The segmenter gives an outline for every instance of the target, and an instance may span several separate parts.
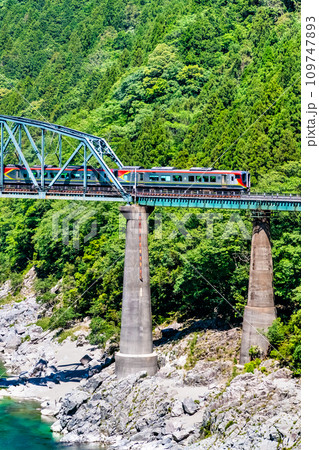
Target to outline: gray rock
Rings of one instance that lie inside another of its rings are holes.
[[[82,347],[86,342],[87,344],[87,341],[85,335],[79,335],[77,339],[76,344],[77,347]]]
[[[189,398],[184,399],[182,403],[185,413],[191,415],[195,414],[198,410],[199,408],[199,404],[195,403],[194,400],[188,397]]]
[[[175,441],[178,442],[179,442],[187,438],[190,434],[191,433],[187,430],[182,430],[178,431],[174,431],[172,435]]]
[[[87,366],[92,360],[92,358],[88,355],[87,354],[80,359],[80,363],[84,366]]]
[[[7,349],[16,350],[21,343],[22,340],[20,335],[18,335],[14,330],[10,330],[5,339],[6,347]]]
[[[150,439],[151,435],[150,431],[146,430],[144,430],[130,437],[130,441],[148,441]]]
[[[181,428],[180,427],[176,422],[175,422],[171,420],[168,420],[165,425],[163,432],[166,435],[171,435],[171,434]]]
[[[0,288],[0,299],[7,297],[11,291],[11,280],[7,280]]]
[[[51,427],[51,431],[54,432],[60,433],[62,431],[62,427],[60,421],[58,420],[52,424]]]
[[[181,401],[175,401],[172,406],[171,412],[171,416],[174,417],[176,417],[181,416],[184,412],[183,405]]]
[[[64,414],[69,415],[73,414],[80,405],[89,398],[89,394],[83,391],[78,390],[66,396],[62,405],[62,410]]]

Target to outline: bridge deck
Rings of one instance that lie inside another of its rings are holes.
[[[270,194],[246,194],[237,197],[216,195],[217,196],[190,196],[184,197],[180,194],[157,194],[153,193],[147,194],[143,193],[142,195],[137,195],[136,202],[142,205],[165,207],[185,207],[217,209],[246,210],[281,211],[301,211],[301,197],[294,195]],[[104,201],[123,202],[123,197],[107,195],[102,193],[64,192],[41,192],[24,190],[16,191],[5,191],[0,192],[0,198],[19,198],[48,199],[63,199],[85,201]]]

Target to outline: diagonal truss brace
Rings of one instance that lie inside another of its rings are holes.
[[[50,183],[48,187],[49,190],[54,184],[70,163],[79,151],[84,144],[81,142],[69,158],[54,178]]]
[[[4,156],[6,151],[6,150],[11,141],[11,137],[9,136],[5,143],[3,144],[3,148]],[[15,124],[11,130],[13,134],[14,136],[16,132],[19,127],[19,125]]]
[[[131,201],[131,196],[125,190],[114,175],[106,163],[103,158],[103,154],[98,150],[95,147],[93,143],[90,139],[86,139],[87,146],[90,150],[93,155],[97,160],[101,166],[106,175],[108,176],[110,180],[121,194],[124,199],[128,202]]]

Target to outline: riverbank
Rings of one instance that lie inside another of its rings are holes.
[[[215,321],[198,321],[181,324],[173,322],[168,328],[155,330],[154,343],[160,366],[157,376],[147,377],[144,372],[119,381],[115,376],[113,358],[114,346],[108,346],[102,350],[89,344],[86,339],[89,330],[88,321],[78,324],[73,335],[60,342],[55,332],[46,332],[35,322],[47,312],[36,302],[33,287],[35,272],[31,270],[24,279],[22,300],[2,305],[0,309],[0,354],[8,370],[13,376],[0,383],[7,388],[1,390],[1,395],[9,395],[14,398],[37,399],[41,402],[41,414],[54,420],[52,431],[58,434],[65,443],[100,443],[112,449],[202,448],[235,449],[249,448],[268,449],[300,448],[300,381],[294,378],[288,369],[280,369],[274,360],[265,361],[252,373],[245,373],[245,369],[237,364],[240,344],[241,330],[220,328]],[[0,289],[0,295],[11,287]]]

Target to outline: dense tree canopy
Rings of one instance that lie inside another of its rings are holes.
[[[198,165],[227,169],[247,169],[251,171],[254,191],[300,192],[300,14],[297,0],[125,0],[0,0],[0,113],[24,116],[58,123],[105,137],[125,164],[172,165],[182,168]],[[56,309],[51,325],[65,325],[75,318],[87,315],[92,317],[93,336],[99,343],[119,328],[124,242],[118,235],[118,206],[70,204],[66,202],[43,202],[2,200],[0,216],[0,266],[2,280],[15,273],[21,273],[35,263],[40,278],[39,295],[43,301],[51,301],[48,290],[60,277],[64,278],[63,299]],[[249,233],[251,225],[249,214],[224,213],[220,219],[215,219],[213,239],[207,239],[207,224],[196,211],[185,221],[192,240],[177,232],[169,210],[162,210],[163,236],[157,240],[156,220],[151,218],[150,260],[154,321],[160,321],[175,313],[203,316],[214,314],[231,324],[240,323],[240,315],[247,297],[250,243],[239,226],[240,220]],[[272,218],[275,295],[282,326],[300,308],[300,216],[281,213]],[[79,245],[52,229],[56,214],[60,218],[74,210],[89,217],[77,233]],[[94,221],[99,233],[85,242]],[[173,211],[174,216],[182,218],[186,211]]]

